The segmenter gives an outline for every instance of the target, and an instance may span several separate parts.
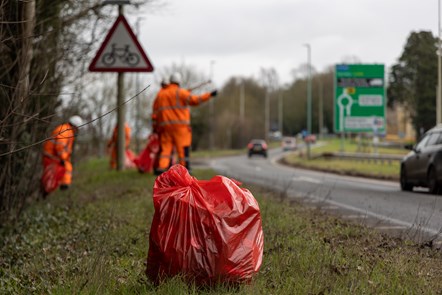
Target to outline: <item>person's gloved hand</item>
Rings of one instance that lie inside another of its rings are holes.
[[[60,160],[60,165],[64,167],[65,165],[65,161],[64,160]]]
[[[213,91],[209,94],[213,97],[217,95],[217,90],[213,90]]]

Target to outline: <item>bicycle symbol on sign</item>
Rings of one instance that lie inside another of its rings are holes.
[[[133,66],[137,65],[139,63],[140,59],[139,55],[130,51],[129,49],[129,45],[125,45],[124,48],[117,48],[115,43],[112,43],[112,51],[107,53],[103,55],[102,60],[103,63],[108,66],[112,65],[116,62],[117,58],[122,62],[127,64]]]

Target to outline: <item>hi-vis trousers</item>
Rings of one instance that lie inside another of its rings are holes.
[[[164,126],[160,133],[160,156],[159,163],[157,171],[161,173],[165,171],[169,168],[171,161],[174,146],[178,155],[178,162],[189,170],[190,166],[189,160],[192,135],[190,126],[186,125],[171,125],[169,126]]]

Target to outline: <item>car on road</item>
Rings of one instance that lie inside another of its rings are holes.
[[[297,147],[296,138],[292,137],[284,137],[282,140],[281,144],[283,151],[293,151],[297,149]]]
[[[421,186],[429,188],[430,193],[435,194],[440,193],[442,188],[442,124],[440,124],[426,132],[422,138],[414,147],[410,147],[411,151],[402,159],[400,169],[400,185],[402,190],[407,191],[412,191],[414,186]]]
[[[248,150],[248,155],[249,159],[252,155],[261,155],[267,158],[267,153],[268,147],[266,141],[262,139],[252,139],[248,144],[247,146]]]

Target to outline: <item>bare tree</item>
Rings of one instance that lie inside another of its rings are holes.
[[[74,112],[80,114],[86,110],[83,100],[85,86],[82,80],[92,53],[97,45],[98,37],[102,36],[105,25],[109,23],[111,7],[103,7],[100,0],[73,1],[67,0],[45,0],[11,1],[1,0],[0,5],[0,18],[2,22],[0,26],[0,105],[0,168],[0,223],[9,218],[18,216],[25,203],[25,199],[38,194],[40,173],[39,169],[35,169],[41,160],[40,144],[47,135],[52,123],[59,123],[65,120]],[[62,113],[56,113],[57,108],[67,110]],[[66,91],[71,94],[65,98]],[[71,108],[62,108],[68,104]],[[146,0],[145,3],[153,2]]]

